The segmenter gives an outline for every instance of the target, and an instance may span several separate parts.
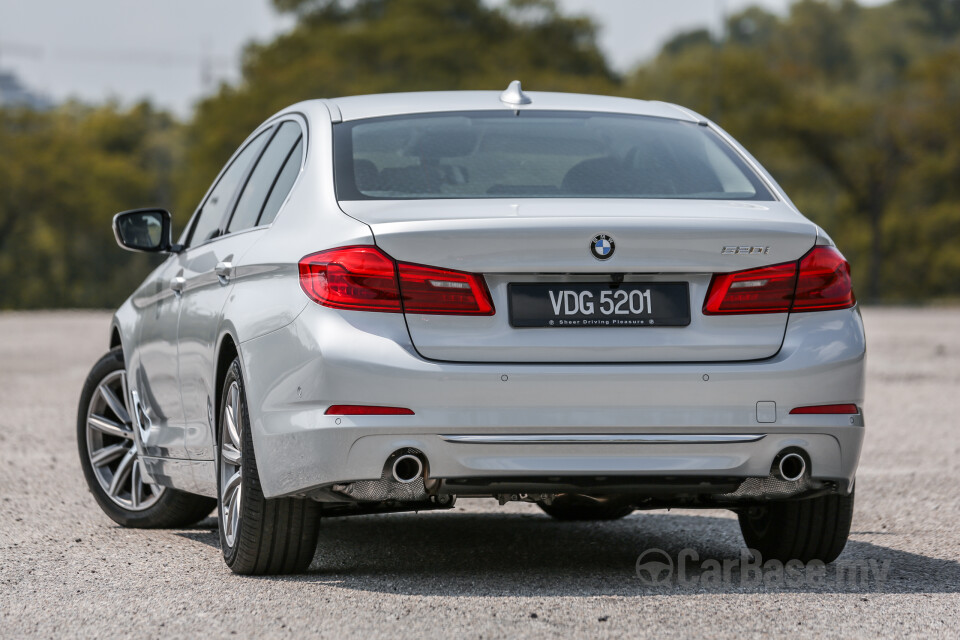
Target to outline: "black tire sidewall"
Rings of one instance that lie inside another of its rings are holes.
[[[320,506],[305,498],[265,498],[260,483],[246,394],[239,357],[230,364],[222,386],[217,437],[217,479],[218,497],[222,495],[220,466],[222,462],[222,446],[227,436],[224,418],[231,384],[238,383],[240,392],[239,417],[242,422],[241,447],[241,495],[237,533],[232,547],[227,544],[220,497],[217,502],[220,540],[225,562],[233,572],[243,575],[266,575],[299,572],[307,569],[314,556],[317,544],[320,516]]]
[[[751,514],[749,510],[741,511],[737,516],[744,541],[748,547],[757,551],[765,559],[776,559],[784,562],[795,559],[806,562],[816,559],[829,564],[840,555],[848,540],[855,498],[852,490],[848,495],[825,495],[804,500],[773,502],[763,507],[761,513]],[[818,517],[812,512],[816,509],[830,517]],[[814,506],[808,510],[803,506]]]

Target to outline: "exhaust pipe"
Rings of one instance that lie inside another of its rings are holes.
[[[394,462],[392,468],[392,478],[398,482],[406,484],[411,483],[421,477],[424,468],[423,463],[418,456],[410,454],[406,454],[398,457]]]
[[[777,468],[781,479],[789,482],[793,482],[799,480],[805,475],[806,469],[806,462],[803,456],[797,453],[790,452],[784,455],[780,458]]]

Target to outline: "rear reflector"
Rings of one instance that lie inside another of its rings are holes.
[[[413,411],[406,408],[377,406],[359,405],[332,405],[325,412],[326,415],[414,415]]]
[[[791,410],[789,414],[796,415],[809,415],[813,414],[817,415],[824,414],[858,414],[859,410],[855,404],[832,404],[830,405],[822,405],[798,407]]]
[[[743,271],[713,275],[703,307],[703,314],[708,315],[776,313],[852,308],[856,301],[853,293],[849,265],[840,253],[834,247],[818,245],[797,262],[785,263]]]
[[[396,313],[400,312],[445,315],[493,315],[495,311],[490,294],[482,277],[474,274],[428,266],[395,262],[391,257],[373,245],[343,247],[308,255],[299,261],[300,286],[312,300],[322,305],[339,309]]]

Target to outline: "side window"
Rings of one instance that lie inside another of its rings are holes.
[[[254,159],[258,156],[264,145],[269,138],[269,129],[260,134],[243,149],[219,180],[198,212],[198,217],[187,243],[189,247],[201,244],[212,237],[219,228],[224,214]]]
[[[228,227],[227,231],[232,232],[256,226],[264,205],[279,174],[287,158],[301,135],[300,127],[296,122],[287,121],[280,126],[248,179]]]
[[[259,220],[259,224],[268,224],[272,222],[293,185],[299,173],[303,156],[303,138],[301,137],[294,148],[287,157],[282,169],[268,197]]]

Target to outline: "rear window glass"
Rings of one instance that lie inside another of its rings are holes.
[[[335,125],[335,168],[337,195],[340,200],[552,197],[559,198],[635,198],[773,200],[772,195],[736,152],[714,132],[695,123],[661,118],[615,114],[521,111],[424,114],[359,120]]]

